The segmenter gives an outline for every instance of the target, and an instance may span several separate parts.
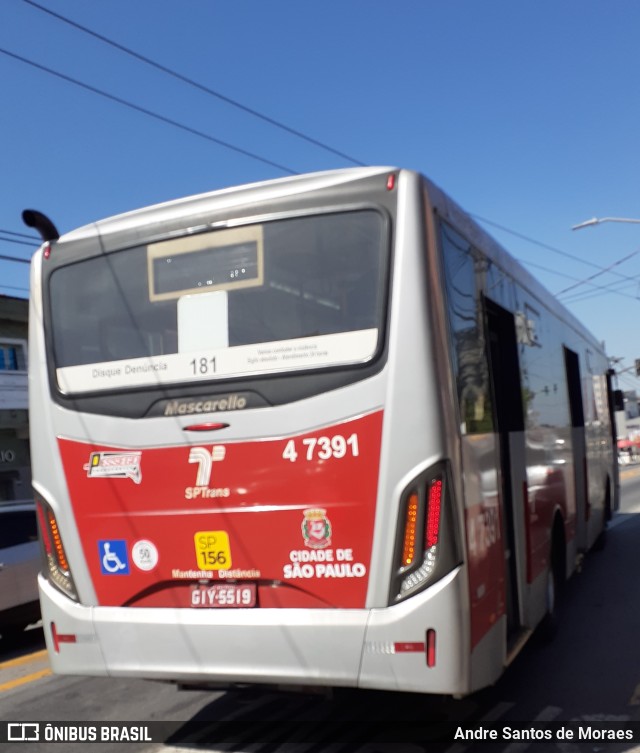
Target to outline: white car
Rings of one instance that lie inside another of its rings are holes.
[[[39,545],[35,506],[33,502],[0,502],[0,635],[4,638],[10,638],[21,632],[30,624],[40,619],[40,610],[37,581],[37,575],[41,566],[40,543]]]

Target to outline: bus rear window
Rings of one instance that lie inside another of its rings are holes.
[[[375,355],[382,327],[387,249],[386,219],[378,212],[369,209],[286,219],[192,235],[97,256],[53,270],[49,279],[50,315],[57,382],[62,391],[69,394],[237,377],[368,362]]]

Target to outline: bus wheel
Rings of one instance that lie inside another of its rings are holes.
[[[545,590],[546,612],[539,626],[539,633],[543,642],[550,642],[556,635],[559,625],[565,577],[565,556],[564,539],[559,519],[554,526],[553,532],[550,565],[547,574],[547,580]]]
[[[607,484],[605,494],[605,504],[603,518],[603,526],[601,531],[595,541],[593,547],[595,551],[601,551],[605,548],[607,540],[607,533],[608,523],[612,516],[610,488],[608,482]]]

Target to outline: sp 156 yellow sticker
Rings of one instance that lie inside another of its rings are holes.
[[[231,554],[228,533],[225,531],[203,531],[195,533],[194,538],[197,566],[198,568],[211,570],[228,569],[232,566]]]

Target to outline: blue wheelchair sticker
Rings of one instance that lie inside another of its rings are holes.
[[[130,571],[126,540],[102,540],[98,542],[101,568],[102,575],[128,575]]]

